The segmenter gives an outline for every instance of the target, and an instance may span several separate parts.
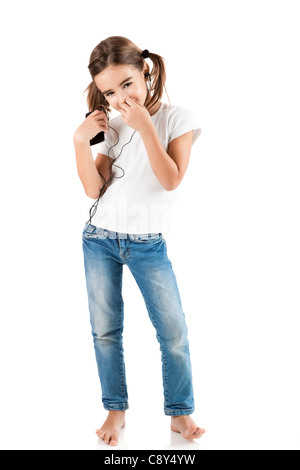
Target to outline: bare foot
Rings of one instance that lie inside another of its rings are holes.
[[[119,436],[121,430],[125,425],[125,411],[120,411],[118,410],[114,411],[110,410],[108,416],[102,427],[95,432],[106,444],[114,446],[118,444]]]
[[[198,439],[207,431],[203,428],[199,428],[189,415],[182,415],[180,416],[171,416],[171,430],[178,433],[181,433],[185,439],[189,440]]]

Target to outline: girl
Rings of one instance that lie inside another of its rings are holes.
[[[127,264],[141,291],[161,349],[164,395],[164,413],[171,417],[171,430],[182,434],[185,439],[199,438],[206,431],[195,424],[190,415],[194,412],[193,383],[186,323],[176,279],[168,256],[166,242],[162,232],[169,231],[170,213],[176,191],[187,169],[192,145],[202,132],[190,111],[182,107],[167,105],[161,101],[166,78],[164,59],[157,54],[139,48],[127,38],[116,36],[101,41],[92,52],[88,68],[93,79],[88,88],[87,100],[90,113],[73,135],[78,173],[87,195],[97,201],[91,208],[89,221],[84,226],[82,236],[87,292],[96,359],[102,391],[103,408],[109,411],[106,421],[95,433],[108,444],[117,445],[120,431],[125,425],[125,410],[129,408],[122,340],[123,334],[124,306],[122,295],[122,282],[123,266]],[[91,152],[92,140],[102,131],[105,138],[99,145],[95,161]],[[121,113],[117,118],[107,120],[111,107]],[[151,58],[153,65],[151,73],[147,63],[146,58]],[[97,206],[100,199],[101,203],[97,212]]]

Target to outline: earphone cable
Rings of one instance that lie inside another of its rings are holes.
[[[120,154],[114,159],[112,164],[123,171],[123,175],[121,176],[116,176],[112,175],[106,182],[106,180],[102,174],[100,172],[99,174],[104,181],[104,185],[102,187],[98,198],[92,206],[89,211],[89,215],[90,217],[87,223],[91,226],[91,221],[94,216],[97,212],[98,204],[105,190],[108,186],[108,185],[112,180],[114,178],[121,178],[125,175],[125,171],[120,167],[114,163],[121,155],[124,147],[130,143],[134,135],[137,131],[138,130],[135,130],[131,137],[129,141],[122,146]],[[115,129],[108,125],[108,127],[109,127],[116,132],[118,140],[117,141],[114,145],[109,148],[107,157],[110,159],[109,154],[110,150],[114,147],[119,143],[119,137],[118,133]]]

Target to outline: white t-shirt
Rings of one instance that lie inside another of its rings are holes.
[[[132,234],[161,233],[167,233],[171,231],[172,211],[176,197],[177,190],[166,191],[157,178],[152,168],[142,139],[139,132],[124,123],[120,115],[110,120],[109,125],[114,129],[109,128],[105,135],[105,140],[98,145],[97,152],[114,158],[118,157],[111,168],[115,176],[103,196],[99,200],[96,213],[90,222],[98,227],[116,232]],[[151,118],[163,147],[167,152],[169,143],[174,139],[194,129],[193,144],[201,133],[197,120],[190,110],[182,107],[169,105],[161,102],[161,106]],[[113,129],[117,130],[119,137],[116,133]]]

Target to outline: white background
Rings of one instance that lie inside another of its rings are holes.
[[[124,343],[130,408],[127,412],[127,424],[117,449],[300,449],[299,318],[299,199],[299,119],[300,99],[299,46],[300,40],[298,2],[288,0],[214,1],[57,1],[28,1],[1,2],[0,18],[1,50],[1,305],[0,354],[1,362],[0,449],[108,449],[93,432],[105,421],[107,412],[103,409],[90,328],[81,243],[81,233],[93,200],[86,197],[77,173],[72,137],[87,111],[85,89],[91,80],[87,67],[91,51],[101,40],[114,35],[127,36],[140,47],[162,55],[166,60],[167,76],[166,87],[172,104],[186,106],[197,115],[203,133],[193,147],[190,165],[181,186],[173,233],[166,236],[169,256],[176,274],[188,326],[195,390],[196,410],[192,418],[208,431],[200,440],[189,443],[169,429],[170,419],[163,414],[163,394],[159,346],[141,294],[128,268],[124,268],[123,294],[125,303]]]

